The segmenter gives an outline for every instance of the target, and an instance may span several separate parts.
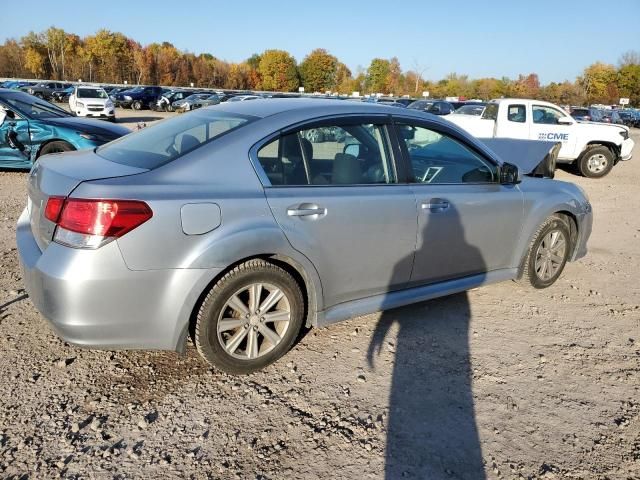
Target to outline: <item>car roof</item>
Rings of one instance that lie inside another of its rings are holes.
[[[271,98],[269,99],[259,99],[249,102],[226,102],[210,108],[214,108],[228,112],[263,118],[287,112],[302,111],[317,116],[340,114],[375,114],[385,113],[398,115],[398,108],[381,103],[367,102],[346,102],[342,100],[326,99],[286,98]]]

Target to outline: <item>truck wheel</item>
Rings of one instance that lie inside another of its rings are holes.
[[[291,348],[302,326],[304,311],[304,303],[301,291],[295,279],[287,272],[275,265],[260,259],[254,259],[237,266],[220,279],[207,294],[198,312],[193,337],[197,350],[206,361],[225,372],[233,374],[248,374],[275,362]]]
[[[614,163],[614,158],[612,152],[607,147],[601,146],[594,146],[585,151],[578,162],[578,167],[582,175],[589,178],[599,178],[603,177],[609,173],[613,167]]]
[[[59,153],[76,150],[71,144],[63,141],[54,141],[47,144],[39,151],[38,158],[44,155],[54,153]]]
[[[132,109],[137,110],[141,110],[142,108],[142,103],[139,101],[137,100],[132,103]]]
[[[524,264],[522,280],[526,280],[535,288],[540,289],[549,287],[558,279],[564,268],[571,252],[570,230],[565,217],[558,215],[552,215],[541,224],[533,238]]]

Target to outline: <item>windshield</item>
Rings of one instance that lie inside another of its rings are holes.
[[[73,116],[72,114],[56,106],[42,100],[40,100],[36,97],[18,92],[2,95],[2,100],[8,104],[10,108],[15,110],[22,115],[30,119],[59,118]]]
[[[220,111],[209,111],[197,110],[187,115],[176,117],[163,121],[153,126],[125,136],[115,141],[98,148],[95,153],[108,160],[117,163],[147,169],[153,169],[168,163],[233,130],[253,121],[255,117],[227,113]]]
[[[102,89],[82,88],[77,89],[77,97],[80,98],[105,99],[108,98],[107,93]]]

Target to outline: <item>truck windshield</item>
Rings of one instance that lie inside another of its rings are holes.
[[[488,103],[483,112],[481,117],[482,119],[493,120],[497,120],[498,112],[498,103]]]
[[[109,97],[104,90],[100,89],[95,89],[79,88],[77,96],[79,98],[84,98],[105,99]]]

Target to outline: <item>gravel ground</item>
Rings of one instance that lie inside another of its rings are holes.
[[[640,479],[640,286],[640,149],[636,147],[635,160],[619,165],[604,180],[588,180],[560,170],[558,178],[582,184],[593,202],[595,221],[588,257],[568,266],[555,286],[541,292],[508,282],[400,309],[358,318],[324,329],[310,331],[284,359],[261,372],[245,377],[231,377],[209,368],[190,346],[185,356],[169,352],[112,352],[77,349],[56,338],[22,289],[14,237],[15,223],[25,203],[26,172],[0,172],[0,449],[0,477],[12,479],[35,478],[240,478],[244,479],[323,478],[413,478]],[[132,126],[141,118],[165,116],[152,112],[126,113]],[[633,134],[640,144],[640,131]]]

